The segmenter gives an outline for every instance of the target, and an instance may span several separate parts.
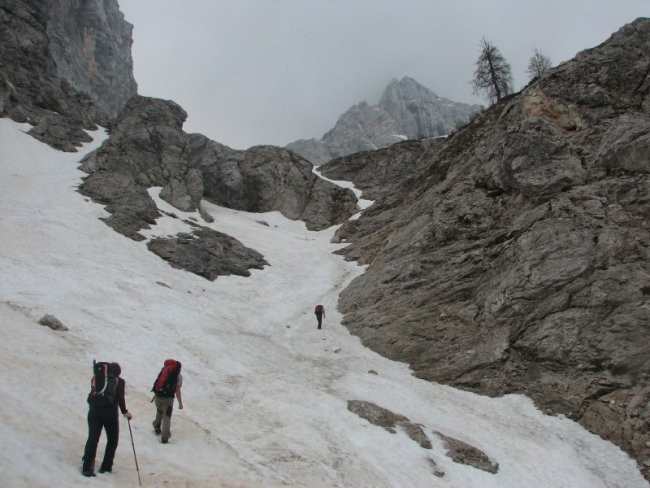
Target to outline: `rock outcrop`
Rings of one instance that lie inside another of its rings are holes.
[[[432,449],[432,444],[424,432],[421,425],[412,422],[406,417],[379,406],[371,402],[359,400],[348,400],[348,410],[363,418],[372,424],[383,428],[389,432],[395,434],[399,428],[403,431],[414,441],[420,445],[423,449]]]
[[[146,189],[153,187],[162,187],[161,198],[182,211],[200,210],[201,198],[230,208],[254,212],[279,211],[288,218],[304,220],[311,230],[322,229],[345,220],[357,210],[356,199],[351,191],[342,189],[314,175],[311,164],[287,150],[270,146],[257,146],[244,151],[234,150],[197,134],[187,134],[181,129],[186,117],[185,111],[174,102],[138,96],[131,99],[112,127],[110,138],[97,150],[84,159],[81,168],[89,174],[80,189],[82,193],[106,205],[111,216],[105,221],[119,232],[132,238],[142,240],[139,230],[149,226],[159,214]]]
[[[328,163],[321,168],[324,175],[337,179],[345,176],[366,189],[377,202],[338,232],[338,238],[351,243],[342,253],[369,266],[365,274],[355,279],[342,294],[339,305],[346,325],[368,346],[390,358],[409,363],[417,376],[491,395],[519,392],[529,395],[544,411],[564,414],[605,438],[613,441],[637,459],[647,478],[650,455],[650,343],[645,339],[650,318],[650,74],[650,19],[639,19],[616,32],[609,40],[550,71],[518,94],[506,98],[438,145],[404,145]],[[387,175],[402,171],[404,183],[389,183]],[[406,151],[396,170],[392,157],[403,146]]]
[[[447,456],[451,458],[454,462],[467,465],[494,474],[498,472],[499,467],[498,463],[492,462],[486,454],[481,450],[460,440],[447,436],[438,432],[435,433],[442,439],[447,450]]]
[[[136,89],[131,70],[130,27],[123,19],[115,0],[82,0],[45,2],[34,0],[5,0],[0,10],[0,114],[20,122],[28,122],[34,126],[30,134],[60,150],[72,151],[83,142],[91,140],[83,129],[96,129],[96,124],[107,125]]]
[[[250,268],[261,269],[268,264],[261,254],[256,251],[246,247],[237,240],[225,234],[200,226],[191,233],[185,233],[169,238],[154,238],[147,243],[148,249],[170,263],[173,267],[186,270],[212,281],[219,276],[233,275],[250,276]]]
[[[117,0],[50,0],[50,19],[47,25],[47,33],[50,43],[50,50],[54,59],[58,75],[69,82],[75,89],[89,95],[97,107],[99,111],[114,119],[130,98],[137,93],[137,84],[133,75],[133,64],[131,52],[132,38],[132,25],[125,21],[118,4]]]
[[[371,423],[393,434],[400,430],[424,449],[432,450],[432,443],[425,431],[426,426],[411,421],[403,415],[395,413],[372,402],[360,400],[348,400],[348,410]],[[482,450],[454,438],[436,431],[432,433],[442,440],[447,456],[455,462],[473,467],[494,474],[498,472],[499,464],[492,462]],[[429,456],[429,461],[434,468],[434,476],[443,477],[444,472],[438,469],[438,465],[433,458]]]
[[[132,26],[125,21],[116,0],[56,0],[49,2],[30,0],[6,0],[0,10],[0,114],[33,125],[30,134],[58,149],[70,151],[91,139],[84,130],[97,128],[96,123],[110,127],[110,136],[102,147],[84,159],[81,166],[89,175],[80,187],[82,193],[105,205],[111,215],[104,220],[114,229],[133,239],[143,240],[140,230],[154,224],[160,213],[147,191],[150,187],[162,187],[161,198],[180,210],[188,212],[198,210],[207,222],[211,219],[199,206],[202,198],[237,209],[259,211],[278,210],[291,219],[303,219],[310,229],[321,229],[345,220],[357,210],[356,199],[350,190],[344,190],[312,174],[312,164],[281,148],[257,147],[244,152],[233,150],[199,135],[189,135],[181,130],[187,113],[174,102],[137,97],[130,50]],[[151,241],[149,248],[171,263],[211,279],[220,274],[248,274],[248,268],[266,265],[263,257],[229,237],[202,227],[191,234]]]
[[[378,105],[371,106],[364,102],[352,107],[339,118],[334,128],[325,134],[322,139],[297,140],[286,147],[316,164],[321,164],[335,158],[359,152],[384,148],[401,141],[407,140],[431,138],[448,134],[458,126],[467,122],[473,114],[481,110],[482,106],[457,103],[438,96],[412,79],[405,76],[401,81],[393,80],[385,90]]]

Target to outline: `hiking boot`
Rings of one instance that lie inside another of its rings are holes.
[[[94,472],[93,471],[85,470],[87,471],[82,471],[82,475],[86,477],[94,477],[96,476]]]
[[[155,435],[161,435],[161,431],[162,432],[160,427],[154,427],[154,431]]]
[[[112,468],[108,468],[102,467],[99,469],[99,473],[104,473],[108,472],[108,473],[112,472]]]
[[[162,438],[161,441],[162,444],[166,444],[168,443],[168,439],[166,438]]]

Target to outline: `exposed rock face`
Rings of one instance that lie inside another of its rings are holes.
[[[187,113],[175,102],[136,96],[131,99],[112,127],[110,136],[99,149],[88,155],[82,162],[81,168],[89,174],[80,188],[82,193],[105,205],[111,214],[105,222],[122,234],[136,240],[144,240],[139,231],[150,226],[160,214],[147,190],[152,187],[162,187],[160,197],[178,209],[187,212],[198,210],[206,221],[211,218],[201,208],[202,198],[223,206],[252,212],[279,211],[290,219],[303,219],[310,229],[322,229],[349,218],[357,210],[356,199],[350,190],[344,190],[314,175],[311,164],[286,149],[261,146],[244,151],[236,151],[198,134],[188,135],[181,129]],[[170,238],[153,239],[147,248],[172,264],[211,280],[220,275],[236,274],[249,276],[249,268],[261,268],[267,264],[261,255],[228,236],[203,227],[196,230],[191,235],[183,234]]]
[[[410,146],[401,166],[407,183],[388,185],[386,197],[376,190],[393,168],[388,150],[348,158],[356,169],[347,172],[341,160],[322,166],[323,174],[336,179],[345,175],[368,188],[378,202],[339,231],[339,238],[353,242],[342,253],[370,265],[341,295],[340,305],[348,328],[370,347],[391,358],[409,363],[417,376],[493,395],[522,391],[546,411],[565,414],[634,455],[648,478],[646,461],[650,456],[649,410],[650,388],[650,343],[646,338],[650,315],[650,181],[650,59],[650,19],[640,19],[616,32],[607,42],[550,71],[519,94],[505,99],[436,147]]]
[[[57,72],[61,78],[66,80],[78,91],[89,94],[100,111],[114,119],[130,98],[137,93],[137,85],[133,76],[133,66],[131,53],[132,37],[132,25],[125,21],[116,0],[55,0],[50,3],[50,19],[47,26],[47,32],[50,42],[50,49],[56,65]]]
[[[312,139],[295,141],[286,147],[316,164],[321,164],[335,158],[359,152],[379,149],[407,139],[424,139],[448,134],[460,124],[466,123],[473,114],[480,111],[481,106],[458,103],[440,97],[410,78],[406,77],[399,81],[395,80],[388,85],[378,106],[371,106],[364,102],[352,107],[340,117],[334,128],[325,134],[321,140]]]
[[[58,76],[55,63],[51,54],[47,32],[50,6],[46,3],[35,0],[6,0],[0,10],[0,105],[0,114],[8,116],[19,122],[30,122],[35,127],[32,133],[35,137],[59,149],[74,151],[76,146],[90,139],[81,129],[94,129],[98,114],[88,95],[82,94],[73,89],[70,84]]]
[[[150,186],[169,187],[167,194],[169,198],[187,192],[177,189],[178,182],[184,181],[189,169],[183,158],[187,137],[182,131],[182,125],[186,117],[185,111],[173,102],[136,96],[125,108],[117,119],[109,137],[100,148],[84,158],[81,169],[90,174],[80,188],[81,192],[99,202],[107,205],[106,209],[112,215],[105,221],[119,232],[133,239],[142,240],[139,230],[150,226],[160,214],[155,204],[146,191]]]
[[[337,157],[364,151],[375,150],[408,138],[400,132],[397,124],[384,109],[378,106],[370,106],[366,102],[362,102],[352,107],[339,118],[334,128],[327,132],[321,140],[312,139],[306,140],[299,140],[289,144],[287,148],[301,155],[315,164],[321,164]]]
[[[35,126],[30,134],[56,148],[75,152],[75,147],[90,139],[81,129],[96,129],[95,123],[106,125],[128,97],[136,91],[130,68],[130,26],[124,22],[114,0],[63,1],[45,2],[34,0],[5,0],[0,10],[0,113],[20,122],[28,122]],[[82,53],[94,56],[85,64],[74,56]],[[81,82],[82,78],[88,80],[88,87]]]
[[[371,402],[358,400],[348,400],[348,409],[362,418],[373,424],[381,427],[391,433],[396,433],[397,428],[401,429],[413,440],[425,449],[432,449],[431,443],[422,429],[421,425],[413,423],[406,417],[379,406]]]
[[[466,443],[437,432],[436,433],[443,441],[448,451],[447,455],[455,462],[471,466],[489,473],[494,474],[498,471],[498,463],[493,463],[485,453],[479,449]]]
[[[138,231],[152,223],[159,214],[146,190],[151,187],[163,187],[161,197],[180,210],[189,211],[200,209],[200,198],[231,208],[255,212],[276,210],[291,219],[304,219],[310,229],[322,229],[346,219],[357,210],[356,199],[350,190],[344,190],[314,175],[310,163],[284,149],[268,146],[255,147],[245,151],[237,151],[212,141],[201,135],[188,135],[181,129],[187,113],[174,102],[137,96],[131,99],[116,121],[109,139],[96,151],[85,158],[81,168],[90,174],[80,189],[83,193],[106,205],[111,215],[106,222],[123,234],[135,239],[143,239]]]
[[[237,209],[253,212],[279,211],[288,218],[304,220],[310,230],[319,230],[344,221],[352,215],[356,209],[356,198],[352,192],[341,188],[313,175],[311,163],[285,149],[272,146],[257,146],[244,151],[236,151],[213,142],[202,136],[194,135],[192,141],[193,150],[192,165],[200,170],[203,175],[204,187],[204,197],[213,203]]]
[[[401,81],[393,80],[386,89],[379,104],[397,123],[400,131],[410,139],[421,139],[435,137],[451,133],[458,125],[469,121],[470,117],[482,109],[481,105],[471,105],[455,102],[438,96],[430,90],[408,77],[404,77]]]
[[[191,234],[180,234],[172,238],[159,238],[153,239],[147,243],[147,247],[153,252],[170,263],[174,267],[187,270],[212,281],[219,276],[231,275],[250,276],[250,268],[262,269],[268,264],[260,253],[244,246],[237,240],[224,234],[205,228],[198,228]]]
[[[395,413],[371,402],[359,400],[348,400],[348,410],[363,418],[372,424],[383,428],[387,431],[394,434],[399,428],[423,448],[428,450],[432,449],[432,444],[424,430],[425,426],[412,422],[403,415]],[[493,463],[485,453],[479,449],[466,443],[438,432],[434,432],[442,440],[447,451],[447,456],[458,463],[474,467],[493,474],[498,471],[498,463]],[[441,478],[445,474],[437,468],[437,464],[433,459],[428,458],[434,469],[434,475]]]

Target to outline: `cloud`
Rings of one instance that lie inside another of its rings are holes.
[[[600,44],[622,25],[650,12],[646,0],[581,0],[569,2],[550,0],[529,2],[462,0],[445,2],[425,0],[190,0],[181,2],[169,0],[135,0],[120,4],[127,20],[134,25],[134,63],[141,94],[175,100],[189,112],[185,130],[202,133],[215,140],[239,149],[258,144],[284,145],[300,138],[321,137],[345,110],[363,100],[376,104],[389,80],[409,75],[437,94],[461,102],[486,103],[472,94],[470,84],[481,37],[485,36],[497,45],[512,66],[516,90],[528,82],[525,71],[534,46],[550,57],[554,64],[570,59],[581,50]]]

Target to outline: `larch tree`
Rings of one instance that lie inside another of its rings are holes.
[[[551,59],[547,56],[542,53],[539,49],[535,48],[533,54],[533,55],[530,59],[527,71],[531,79],[537,78],[542,75],[548,70],[552,67]]]
[[[481,41],[481,52],[479,57],[475,64],[476,68],[471,82],[474,89],[474,93],[485,92],[489,98],[491,102],[499,101],[502,98],[512,92],[512,86],[513,82],[510,64],[505,59],[496,46],[484,37]]]

